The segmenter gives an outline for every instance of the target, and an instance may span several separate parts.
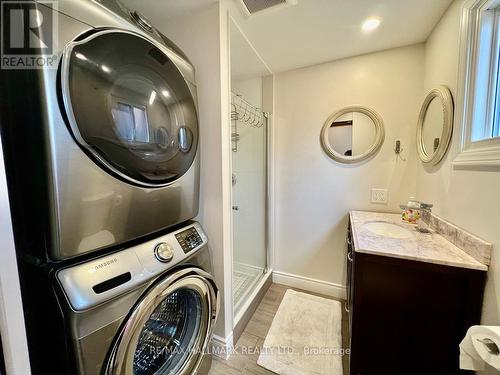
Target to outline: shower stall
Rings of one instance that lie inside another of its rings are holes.
[[[270,282],[269,249],[269,167],[269,145],[271,136],[274,87],[272,72],[263,61],[237,24],[231,19],[230,32],[231,93],[230,97],[231,121],[231,136],[232,188],[231,192],[232,218],[232,275],[233,327],[241,326],[249,316],[251,309],[262,295],[265,287]]]
[[[232,184],[233,234],[233,304],[235,316],[239,313],[248,297],[255,289],[268,268],[267,201],[267,188],[268,184],[267,167],[268,162],[267,151],[269,115],[261,109],[261,78],[233,82],[233,89],[238,91],[232,93],[231,108]]]

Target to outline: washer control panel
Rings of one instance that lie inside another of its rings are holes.
[[[176,238],[181,247],[186,254],[199,246],[204,242],[202,238],[195,227],[192,227],[176,234],[175,235]]]
[[[165,242],[161,242],[156,245],[154,249],[154,253],[156,258],[161,262],[167,263],[171,261],[172,260],[174,255],[174,251],[170,245]]]
[[[169,269],[181,263],[208,244],[208,239],[199,223],[195,222],[177,230],[123,250],[57,271],[57,277],[73,310],[78,311],[83,311],[131,290],[164,273]]]

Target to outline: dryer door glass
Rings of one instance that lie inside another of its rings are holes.
[[[145,324],[139,338],[134,357],[133,371],[134,375],[173,374],[178,374],[192,351],[200,350],[194,346],[199,336],[203,316],[202,312],[203,306],[201,296],[193,290],[181,289],[167,296],[154,311]]]
[[[66,50],[61,77],[63,97],[70,129],[76,141],[100,164],[119,177],[139,185],[153,186],[163,186],[179,178],[189,169],[195,158],[198,140],[198,123],[193,95],[188,84],[170,58],[157,46],[140,36],[126,32],[108,30],[95,33],[80,41],[76,41]]]

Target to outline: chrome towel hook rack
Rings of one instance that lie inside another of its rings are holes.
[[[231,92],[231,118],[232,122],[231,131],[232,151],[237,153],[238,147],[238,142],[240,139],[240,135],[238,132],[238,122],[257,128],[261,128],[268,117],[267,113],[263,112],[261,108],[256,107],[244,99],[242,95]]]
[[[264,124],[265,116],[261,108],[259,108],[251,104],[240,95],[232,92],[231,95],[231,102],[232,108],[231,115],[231,119],[240,121],[254,127],[261,128]]]

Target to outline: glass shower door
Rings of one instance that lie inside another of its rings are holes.
[[[232,152],[233,242],[233,295],[235,316],[239,312],[246,299],[264,274],[267,267],[267,247],[266,232],[267,224],[266,220],[267,204],[267,120],[262,111],[238,95],[233,95],[232,102]]]

